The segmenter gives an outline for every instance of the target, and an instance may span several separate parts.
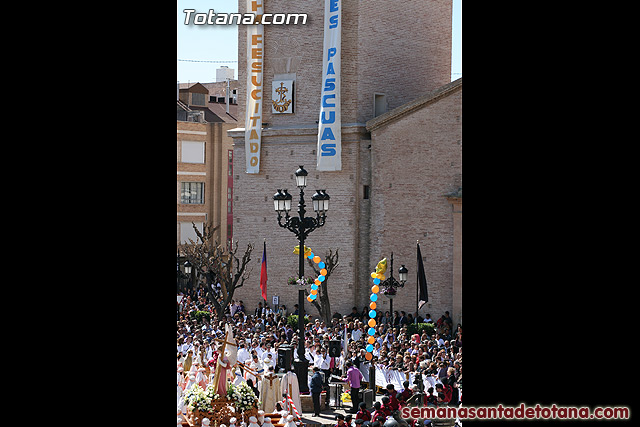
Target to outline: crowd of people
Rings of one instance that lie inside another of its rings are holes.
[[[250,366],[257,371],[267,371],[270,366],[275,367],[279,345],[287,344],[297,345],[298,339],[297,331],[287,322],[289,314],[297,314],[297,305],[290,311],[284,305],[275,309],[261,305],[249,312],[242,301],[234,300],[226,309],[223,317],[219,319],[203,291],[199,290],[183,295],[177,307],[177,353],[185,374],[196,359],[205,367],[216,349],[216,339],[224,338],[225,324],[230,322],[235,337],[238,341],[238,361]],[[437,389],[425,389],[426,394],[424,404],[440,404],[456,405],[460,403],[458,390],[462,384],[462,325],[454,325],[448,311],[434,320],[428,312],[424,317],[418,316],[418,323],[434,323],[433,334],[409,334],[409,325],[417,320],[411,313],[396,310],[392,315],[388,312],[378,314],[372,363],[405,373],[407,377],[416,373],[437,378]],[[365,361],[368,313],[370,309],[366,306],[361,310],[354,306],[349,314],[335,313],[329,325],[309,312],[310,321],[305,328],[305,356],[310,364],[310,369],[314,368],[323,373],[323,389],[327,391],[330,374],[345,378],[350,367],[360,368]],[[340,357],[329,357],[329,344],[330,340],[340,340],[343,346]],[[210,312],[210,318],[202,317],[198,320],[191,314],[199,311]],[[403,390],[386,390],[393,402]],[[357,398],[353,402],[353,414],[359,410]],[[414,386],[408,383],[405,389]]]

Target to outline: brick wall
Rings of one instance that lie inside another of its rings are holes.
[[[382,0],[372,0],[358,3],[358,40],[357,49],[348,53],[343,50],[343,62],[345,54],[357,56],[356,82],[351,93],[358,99],[357,122],[365,122],[373,117],[373,92],[386,94],[388,103],[388,111],[429,92],[450,81],[451,57],[451,48],[452,2],[447,0],[422,0],[406,1],[399,3]]]
[[[322,257],[329,248],[340,248],[340,264],[329,280],[332,310],[347,314],[354,304],[360,308],[368,302],[371,284],[370,272],[379,259],[381,245],[388,248],[393,239],[379,240],[372,231],[385,229],[384,211],[376,213],[376,187],[388,185],[388,178],[401,187],[405,177],[391,177],[396,171],[391,164],[380,166],[385,173],[381,174],[372,165],[372,141],[363,123],[373,117],[373,92],[386,93],[390,110],[450,81],[451,34],[451,1],[411,0],[398,5],[380,0],[367,1],[343,0],[342,20],[342,172],[316,172],[317,123],[320,106],[323,30],[323,3],[303,0],[270,0],[264,5],[267,13],[308,13],[307,25],[265,26],[263,122],[270,125],[263,129],[260,174],[245,174],[244,117],[246,98],[246,28],[239,27],[239,86],[238,105],[239,129],[228,133],[234,140],[234,236],[244,248],[249,241],[255,245],[251,263],[253,270],[250,280],[235,294],[252,311],[260,300],[259,280],[263,238],[267,239],[268,265],[268,304],[274,294],[279,295],[281,303],[292,309],[297,300],[297,290],[286,285],[286,278],[297,275],[298,259],[292,252],[297,240],[294,234],[277,226],[272,197],[277,188],[287,188],[294,197],[292,207],[296,209],[298,194],[293,175],[299,164],[309,171],[308,188],[305,195],[308,215],[312,214],[311,196],[316,188],[326,189],[331,198],[331,205],[325,226],[311,233],[306,243]],[[271,114],[271,84],[275,74],[295,73],[295,114]],[[415,259],[415,238],[404,249]],[[397,221],[411,224],[407,209]],[[385,204],[398,205],[383,189]],[[370,185],[370,199],[363,197],[363,185]],[[379,146],[378,156],[396,155]],[[239,0],[239,13],[246,12],[245,0]],[[386,131],[384,138],[395,141],[394,131]],[[444,242],[433,251],[450,249]],[[430,154],[418,149],[417,156]]]
[[[410,0],[398,4],[383,0],[343,0],[342,18],[342,123],[363,123],[373,117],[373,92],[386,94],[390,110],[450,82],[451,56],[452,0]],[[314,124],[319,117],[321,85],[324,3],[320,1],[312,2],[305,0],[270,0],[264,4],[267,13],[308,13],[306,25],[277,25],[264,27],[264,92],[263,121],[273,126],[297,124]],[[276,73],[296,73],[296,110],[295,114],[271,114],[271,83]],[[246,28],[242,26],[238,30],[239,64],[238,117],[244,120],[246,97]],[[244,13],[246,8],[244,0],[239,0],[239,12]]]
[[[268,304],[273,295],[280,295],[280,303],[292,309],[297,300],[297,290],[285,284],[287,278],[298,274],[298,257],[292,253],[298,243],[296,235],[277,225],[277,216],[273,208],[272,195],[280,188],[287,188],[293,196],[292,211],[296,210],[300,192],[295,185],[294,172],[302,164],[309,173],[307,188],[305,192],[306,216],[314,216],[311,198],[316,189],[325,189],[331,198],[326,224],[310,234],[305,243],[323,258],[328,249],[340,249],[340,264],[329,279],[332,310],[347,313],[353,305],[356,280],[359,264],[357,245],[361,237],[360,220],[360,201],[355,199],[359,191],[360,149],[362,145],[358,132],[343,135],[343,172],[318,172],[315,166],[315,144],[316,136],[314,128],[305,135],[301,134],[287,138],[269,136],[269,131],[264,132],[260,174],[244,174],[245,151],[243,141],[234,145],[234,170],[239,172],[234,172],[234,239],[238,240],[241,247],[246,247],[247,242],[254,242],[255,248],[251,263],[253,270],[250,280],[235,294],[250,308],[254,308],[261,299],[259,291],[259,280],[263,238],[267,238],[268,278]],[[305,263],[305,275],[312,275],[312,270]],[[311,314],[317,315],[316,309],[311,308]]]
[[[370,265],[374,266],[382,258],[394,252],[394,274],[397,278],[397,270],[402,263],[409,269],[408,280],[404,289],[400,289],[394,301],[394,309],[415,312],[417,263],[416,256],[416,240],[420,241],[429,291],[429,302],[420,312],[423,316],[427,311],[433,316],[440,316],[446,310],[452,311],[453,301],[452,287],[453,279],[453,222],[452,205],[444,195],[462,186],[462,91],[461,85],[458,90],[446,97],[371,132],[372,139],[371,246]],[[389,303],[387,297],[382,297],[382,309],[389,309]]]

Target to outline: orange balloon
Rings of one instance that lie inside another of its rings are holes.
[[[315,279],[314,283],[318,286],[320,286],[322,282],[321,282],[317,279]]]
[[[374,319],[370,319],[368,323],[369,327],[374,327],[376,325],[376,321]]]
[[[310,291],[311,295],[315,295],[319,292],[316,290],[312,290]]]
[[[371,302],[369,308],[373,310],[376,309],[377,305],[376,302]]]
[[[320,257],[316,255],[317,256],[314,256],[313,260],[315,263],[319,263],[321,260],[321,258]]]
[[[373,293],[378,293],[379,291],[379,286],[377,285],[373,285],[373,288],[372,286],[371,290]]]
[[[373,357],[372,353],[366,353],[365,358],[366,360],[370,361]]]
[[[311,302],[313,301],[308,295],[307,299],[310,303]]]
[[[368,339],[368,343],[370,344],[374,344],[375,342],[375,338],[373,336],[369,336]]]
[[[328,275],[327,274],[327,270],[323,268],[323,269],[320,270],[320,274],[324,276]]]

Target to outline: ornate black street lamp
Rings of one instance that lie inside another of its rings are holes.
[[[189,279],[187,283],[188,283],[188,290],[195,289],[195,287],[196,275],[191,263],[187,259],[184,264],[184,270]]]
[[[328,210],[330,197],[325,190],[316,190],[312,197],[313,207],[317,217],[305,217],[304,189],[307,184],[307,177],[308,173],[302,165],[295,173],[296,184],[300,191],[297,216],[288,216],[291,208],[292,195],[288,193],[287,189],[278,189],[273,197],[274,208],[278,215],[278,222],[279,226],[287,229],[295,234],[299,242],[299,280],[304,277],[304,243],[306,238],[311,232],[325,224],[326,214]],[[298,358],[294,363],[296,374],[298,378],[300,392],[309,392],[307,381],[308,375],[308,362],[305,356],[304,339],[304,304],[305,296],[304,289],[299,289],[298,314],[298,346],[297,350]]]
[[[398,288],[404,287],[407,279],[408,270],[403,263],[401,267],[398,272],[400,280],[399,282],[394,278],[393,273],[393,251],[390,258],[390,277],[384,281],[379,284],[383,290],[383,294],[390,299],[390,313],[392,321],[393,319],[393,299],[395,296]]]

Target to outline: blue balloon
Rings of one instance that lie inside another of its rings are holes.
[[[369,328],[368,331],[368,335],[373,336],[375,333],[376,332],[374,328]]]
[[[375,310],[370,310],[369,315],[370,318],[375,318],[377,314]]]
[[[366,351],[370,353],[372,352],[374,348],[372,344],[368,344],[366,347]]]
[[[313,259],[315,255],[314,254],[312,251],[309,256],[306,258],[311,259]]]
[[[375,278],[373,281],[373,282],[375,285],[379,285],[380,284],[380,280],[379,278]]]
[[[326,264],[324,262],[320,262],[318,265],[320,269],[321,269],[325,268]]]
[[[311,289],[313,290],[317,290],[318,288],[318,286],[314,284],[312,286],[311,284]]]
[[[310,295],[310,299],[315,300],[317,298],[317,294],[313,295],[314,294]]]
[[[321,283],[322,282],[325,280],[325,276],[321,275],[319,277],[318,275],[318,279]]]
[[[377,294],[373,293],[372,295],[371,293],[370,300],[374,302],[377,301],[378,297]]]

